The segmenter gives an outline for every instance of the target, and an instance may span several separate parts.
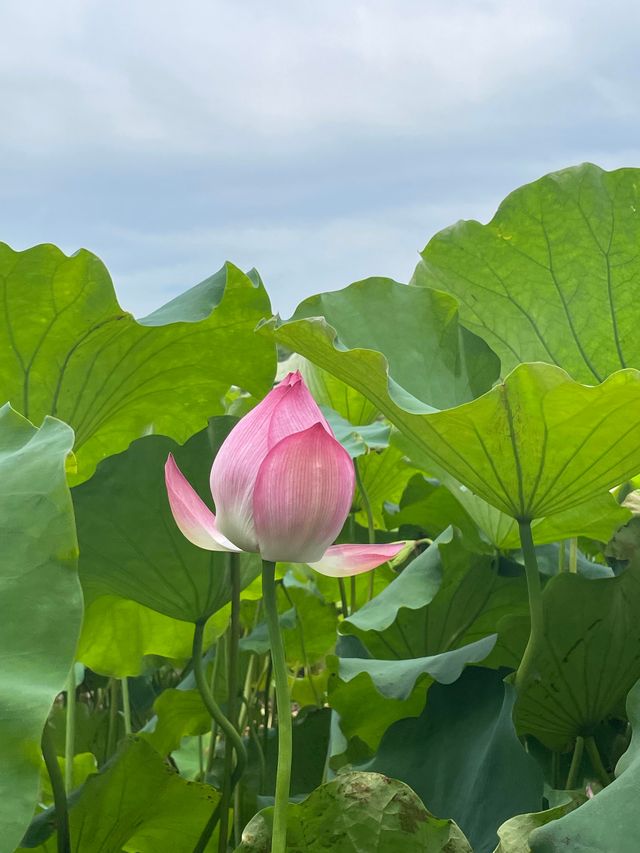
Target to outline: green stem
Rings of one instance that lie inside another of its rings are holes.
[[[265,783],[266,773],[266,762],[263,749],[255,723],[255,721],[249,718],[248,721],[249,734],[255,745],[258,755],[260,767],[260,784],[259,791],[262,792]]]
[[[347,618],[349,614],[346,589],[344,579],[341,577],[337,579],[340,593],[341,606],[343,619]]]
[[[578,550],[577,545],[577,538],[573,538],[569,540],[569,573],[577,573]]]
[[[129,691],[128,679],[126,676],[121,679],[121,687],[124,721],[125,733],[128,737],[132,732],[130,696]]]
[[[275,581],[275,563],[263,560],[262,580],[263,598],[267,619],[273,664],[278,712],[278,758],[275,793],[271,853],[285,853],[286,845],[287,812],[290,786],[292,754],[292,725],[285,653],[279,622]]]
[[[241,701],[241,705],[238,718],[238,729],[242,731],[247,723],[248,711],[252,695],[254,679],[254,669],[257,658],[257,654],[251,654],[247,667],[246,675],[242,692]]]
[[[369,544],[375,544],[375,529],[372,509],[370,500],[362,479],[357,459],[353,459],[354,465],[356,482],[359,493],[361,497],[364,510],[367,518],[368,538]],[[369,572],[368,600],[372,600],[374,593],[374,585],[375,569]]]
[[[199,764],[198,781],[203,782],[205,781],[205,768],[204,755],[203,753],[204,749],[203,736],[198,734],[198,758]]]
[[[65,743],[65,773],[64,775],[65,787],[67,794],[73,789],[73,769],[75,750],[75,731],[76,709],[76,692],[75,665],[72,665],[68,678],[66,688],[66,693],[67,697],[66,708]]]
[[[273,662],[271,653],[267,652],[267,668],[265,680],[264,703],[264,715],[263,738],[263,749],[265,756],[268,751],[267,746],[268,738],[268,734],[270,726],[270,717],[272,717],[272,713],[270,705],[270,696],[273,671]]]
[[[595,740],[593,736],[585,737],[585,744],[586,750],[594,770],[598,776],[604,788],[605,787],[610,784],[612,780],[603,763]]]
[[[228,634],[228,693],[227,712],[229,721],[236,729],[238,716],[237,699],[239,680],[239,643],[241,630],[240,619],[240,594],[241,590],[239,556],[232,553],[228,555],[228,565],[231,589],[231,619]],[[226,853],[228,836],[229,812],[233,790],[231,777],[233,766],[233,753],[232,744],[229,739],[225,739],[224,779],[222,797],[220,807],[220,822],[218,846],[219,853]]]
[[[48,723],[44,727],[41,743],[43,757],[50,780],[53,794],[57,835],[57,853],[71,853],[68,807],[63,776],[59,766],[55,747]]]
[[[350,613],[353,614],[357,609],[357,589],[356,576],[354,575],[350,577]]]
[[[111,678],[109,686],[109,713],[107,743],[107,758],[111,757],[115,751],[117,742],[119,691],[119,681],[115,678]]]
[[[567,779],[565,789],[569,790],[573,789],[576,785],[578,773],[581,764],[584,748],[584,737],[578,736],[575,743],[572,759]]]
[[[240,842],[242,832],[241,813],[241,792],[240,787],[237,787],[234,792],[233,815],[233,830],[236,843]]]
[[[565,571],[565,541],[563,540],[559,542],[558,563],[558,572],[561,573]]]
[[[210,690],[215,696],[216,685],[218,682],[220,661],[226,658],[226,635],[222,634],[216,644],[216,651],[213,663],[210,684]],[[216,753],[216,749],[218,734],[218,724],[215,718],[212,718],[209,750],[207,758],[205,779],[212,771]]]
[[[231,789],[233,789],[242,775],[246,766],[247,759],[245,747],[240,736],[232,724],[223,713],[216,701],[207,681],[203,661],[203,639],[205,624],[205,620],[200,620],[195,623],[192,651],[193,666],[196,683],[204,704],[212,718],[216,720],[225,737],[232,742],[236,753],[237,762],[231,778]],[[220,803],[219,803],[204,829],[192,853],[204,853],[205,850],[220,817]]]
[[[525,687],[531,675],[530,671],[535,648],[544,636],[544,625],[542,592],[530,521],[526,520],[518,520],[521,545],[525,563],[531,625],[529,639],[523,656],[517,671],[515,681],[516,687],[520,692]]]

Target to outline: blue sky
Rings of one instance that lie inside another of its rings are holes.
[[[459,0],[373,0],[369,2],[285,0],[183,0],[179,3],[122,0],[34,0],[3,5],[0,15],[0,89],[3,117],[0,138],[0,239],[19,249],[40,242],[54,242],[70,253],[82,245],[100,255],[111,271],[122,306],[141,316],[211,274],[227,259],[243,267],[257,266],[264,278],[276,310],[286,317],[303,297],[375,274],[408,281],[422,246],[435,232],[461,218],[488,219],[507,192],[547,172],[589,159],[607,168],[640,165],[640,69],[637,46],[640,6],[632,2]]]

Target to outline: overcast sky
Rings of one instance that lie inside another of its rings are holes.
[[[83,246],[100,255],[111,271],[122,306],[141,316],[217,270],[227,258],[243,268],[259,268],[277,310],[286,317],[303,297],[374,274],[408,281],[422,247],[433,233],[461,218],[488,219],[508,191],[547,172],[589,159],[607,168],[640,165],[640,4],[615,0],[388,0],[314,0],[185,0],[169,3],[158,0],[31,0],[25,3],[0,3],[0,239],[19,249],[41,242],[54,242],[70,253]]]

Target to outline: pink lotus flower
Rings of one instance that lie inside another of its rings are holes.
[[[166,483],[171,509],[178,527],[187,539],[201,548],[214,551],[257,552],[267,561],[308,563],[319,572],[334,577],[353,575],[368,571],[397,555],[404,546],[404,542],[380,545],[331,545],[343,526],[351,507],[355,482],[354,465],[348,453],[335,438],[330,427],[305,385],[298,371],[287,375],[261,402],[237,424],[220,448],[211,469],[210,486],[217,513],[216,517],[190,485],[170,454],[165,467]]]

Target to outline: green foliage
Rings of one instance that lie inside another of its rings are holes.
[[[203,498],[207,500],[208,478],[214,451],[235,421],[229,418],[212,420],[212,426],[222,430],[211,442],[211,430],[205,430],[195,435],[182,447],[164,436],[149,436],[134,442],[128,450],[104,461],[90,481],[75,488],[73,493],[81,552],[80,575],[85,593],[90,600],[102,595],[115,595],[132,600],[172,618],[193,622],[210,616],[230,600],[228,556],[222,553],[206,552],[194,546],[181,535],[172,518],[164,484],[164,465],[170,451]],[[259,560],[250,554],[241,556],[242,585],[246,585],[258,575],[260,568]]]
[[[498,560],[490,555],[471,552],[449,530],[410,563],[404,571],[372,600],[342,623],[340,632],[357,636],[375,658],[401,659],[439,654],[479,640],[493,634],[498,634],[498,643],[484,665],[516,665],[523,651],[522,633],[514,630],[510,620],[515,616],[526,626],[528,617],[526,587],[523,577],[501,576],[498,571]]]
[[[407,786],[378,774],[353,772],[344,774],[317,789],[301,804],[292,806],[287,832],[287,853],[317,853],[329,849],[337,853],[370,853],[374,838],[376,853],[394,853],[398,850],[410,850],[416,853],[471,853],[471,848],[454,821],[438,819],[429,814],[416,796]],[[242,841],[235,853],[270,853],[270,823],[272,811],[268,809],[258,814],[244,830]]]
[[[600,382],[619,368],[640,367],[640,347],[637,332],[640,315],[632,284],[640,270],[637,246],[640,240],[640,223],[636,211],[640,206],[639,169],[623,169],[607,172],[589,163],[546,176],[509,194],[487,226],[473,221],[461,222],[441,232],[427,244],[413,278],[414,283],[450,293],[458,299],[462,322],[487,341],[500,357],[505,372],[522,362],[541,361],[561,366],[577,380],[588,383]]]
[[[141,675],[145,670],[145,662],[156,656],[185,662],[190,656],[193,639],[193,624],[164,615],[135,601],[112,595],[100,595],[87,602],[76,657],[97,673],[118,678]],[[210,643],[227,628],[229,608],[225,607],[208,620],[204,638]]]
[[[412,787],[432,812],[451,816],[466,834],[476,853],[490,853],[496,845],[496,831],[506,818],[542,806],[542,772],[517,739],[512,720],[512,713],[515,691],[503,683],[501,674],[472,666],[468,668],[454,684],[434,685],[430,690],[427,705],[419,718],[400,720],[388,729],[373,759],[361,768],[397,777]]]
[[[363,485],[370,503],[375,527],[385,528],[384,508],[386,503],[396,504],[402,496],[409,480],[415,473],[415,469],[409,465],[401,452],[394,447],[390,447],[383,452],[379,453],[369,453],[358,460],[359,471]],[[356,515],[356,520],[363,526],[367,526],[367,517],[363,507],[363,499],[359,486],[356,490],[355,501],[360,510]]]
[[[286,365],[287,370],[299,370],[317,403],[322,407],[331,409],[350,424],[357,426],[367,426],[374,422],[378,413],[374,405],[362,394],[324,370],[303,357],[294,353],[281,367],[282,371]]]
[[[533,832],[528,840],[533,853],[558,853],[562,850],[568,853],[581,853],[586,850],[601,851],[615,851],[619,853],[633,853],[637,848],[637,830],[638,826],[637,793],[640,781],[640,683],[637,683],[628,695],[627,707],[629,718],[633,727],[633,737],[628,750],[617,764],[615,781],[579,808]]]
[[[381,412],[388,414],[389,406],[383,402],[389,395],[401,404],[420,401],[436,408],[452,406],[472,399],[487,390],[498,376],[498,362],[492,351],[478,338],[459,324],[457,302],[447,295],[417,287],[401,285],[389,279],[375,278],[353,284],[343,290],[311,297],[300,305],[290,321],[263,327],[263,333],[310,360],[367,397]],[[387,389],[387,369],[392,380],[390,393]],[[416,370],[417,364],[429,367]]]
[[[573,799],[567,797],[567,802],[539,812],[517,815],[507,821],[498,829],[499,843],[494,853],[532,853],[529,844],[529,838],[533,830],[543,826],[562,817],[575,808],[580,803]],[[582,797],[580,801],[584,801],[587,797]]]
[[[610,578],[590,579],[576,574],[562,573],[551,579],[543,593],[545,637],[534,649],[533,665],[535,676],[519,698],[516,709],[516,722],[520,731],[533,734],[551,749],[563,750],[579,735],[593,735],[598,725],[614,711],[640,676],[640,560],[636,558],[622,575]]]
[[[345,448],[353,458],[359,457],[365,454],[370,450],[382,450],[388,447],[390,435],[390,426],[382,421],[376,421],[372,423],[363,425],[356,425],[341,416],[333,409],[326,407],[321,407],[325,416],[333,431],[336,438]]]
[[[640,374],[635,371],[619,371],[601,385],[593,387],[578,384],[559,368],[544,364],[525,364],[517,367],[506,379],[480,398],[454,409],[415,417],[405,435],[420,450],[473,492],[512,518],[529,520],[552,516],[585,504],[640,469],[640,448],[636,441],[636,431],[640,426]],[[610,416],[623,411],[625,417]]]
[[[181,443],[206,425],[207,417],[224,412],[222,399],[231,384],[238,384],[259,397],[269,389],[275,366],[273,346],[253,334],[254,325],[271,310],[265,290],[231,264],[138,322],[118,305],[109,274],[100,259],[83,249],[69,258],[53,245],[41,245],[19,253],[0,243],[0,279],[5,297],[0,322],[0,349],[7,354],[0,365],[0,400],[6,400],[37,424],[48,413],[68,422],[74,428],[77,471],[73,478],[76,483],[89,478],[102,458],[123,451],[132,440],[151,432],[165,433]]]
[[[477,399],[446,411],[431,412],[388,382],[387,361],[380,353],[347,348],[335,339],[335,331],[321,321],[295,319],[273,329],[277,340],[302,352],[370,396],[386,416],[404,433],[406,442],[480,497],[512,518],[534,519],[557,514],[583,504],[640,470],[640,449],[635,441],[635,432],[640,426],[640,378],[636,371],[620,371],[598,387],[576,384],[562,369],[546,364],[520,365],[501,383]],[[623,411],[625,418],[607,417],[606,413]],[[430,377],[439,371],[437,363],[429,373]]]
[[[102,772],[90,776],[78,793],[70,811],[71,853],[103,853],[107,851],[131,853],[158,853],[162,851],[191,852],[218,799],[216,792],[209,786],[187,782],[144,740],[136,738],[124,743],[118,755]],[[52,827],[52,816],[46,812],[41,815],[32,831],[35,843],[26,845],[50,853],[55,850],[55,837],[42,843]]]
[[[400,719],[417,716],[423,709],[428,688],[435,682],[449,684],[458,679],[466,665],[483,661],[491,652],[495,642],[495,636],[490,636],[469,645],[433,656],[396,661],[346,657],[330,659],[329,699],[339,716],[341,730],[347,739],[356,738],[372,752],[377,748],[382,736],[391,724]]]
[[[77,575],[77,547],[71,500],[65,477],[65,459],[73,444],[73,434],[70,428],[56,419],[47,418],[39,430],[8,406],[0,407],[0,597],[3,615],[0,621],[0,646],[2,653],[0,672],[0,824],[3,830],[0,840],[0,850],[9,853],[16,847],[33,814],[39,785],[41,733],[55,697],[63,687],[72,664],[82,613],[82,597]]]
[[[244,274],[231,264],[141,321],[121,311],[104,265],[86,250],[70,258],[51,245],[15,252],[0,243],[0,405],[0,460],[1,673],[0,853],[31,849],[52,853],[64,843],[63,793],[52,752],[66,780],[72,852],[171,853],[182,850],[269,851],[282,723],[293,716],[293,764],[288,853],[396,853],[492,853],[629,853],[637,847],[638,733],[640,726],[640,573],[637,490],[640,471],[640,355],[634,282],[638,272],[637,169],[608,173],[585,165],[546,177],[510,195],[489,224],[462,223],[433,237],[410,285],[376,277],[305,300],[288,322],[270,316],[269,300],[257,273]],[[277,367],[279,376],[300,369],[336,436],[356,462],[359,485],[337,543],[406,541],[400,556],[370,573],[339,580],[302,565],[278,564],[276,600],[292,706],[275,701],[272,644],[266,626],[258,556],[206,552],[191,545],[177,530],[167,502],[163,468],[170,452],[208,506],[210,465],[228,432],[268,391]],[[51,745],[45,771],[39,743],[46,720]],[[208,843],[196,844],[212,815],[219,821]]]

